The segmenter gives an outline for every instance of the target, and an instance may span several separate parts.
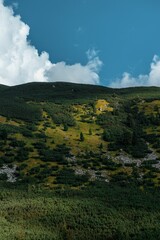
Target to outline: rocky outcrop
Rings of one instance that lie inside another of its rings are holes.
[[[16,182],[16,175],[15,177],[16,173],[16,166],[14,166],[11,168],[6,165],[3,165],[0,169],[0,175],[3,174],[5,174],[7,177],[7,182],[13,183]]]

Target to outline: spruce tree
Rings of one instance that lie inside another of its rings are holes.
[[[80,141],[84,141],[84,136],[82,132],[80,134]]]

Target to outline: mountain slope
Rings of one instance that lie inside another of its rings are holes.
[[[10,87],[0,84],[0,92],[2,92]]]
[[[87,99],[91,98],[92,99],[99,98],[102,96],[109,96],[112,94],[117,94],[118,96],[143,97],[156,97],[160,96],[160,88],[156,87],[139,87],[120,89],[114,89],[106,87],[93,85],[76,84],[72,83],[55,82],[53,83],[29,83],[11,87],[4,86],[0,85],[0,90],[6,90],[2,92],[1,98],[2,97],[14,97],[16,96],[21,98],[33,100],[37,101],[44,100],[48,101],[68,99],[70,100],[74,99]]]
[[[158,186],[160,174],[159,169],[160,161],[159,163],[160,144],[159,140],[160,132],[160,111],[159,88],[143,88],[113,89],[97,86],[66,83],[31,83],[2,89],[0,97],[0,146],[1,144],[0,157],[1,167],[5,164],[16,165],[18,172],[17,180],[35,182],[45,184],[49,184],[50,187],[67,184],[77,186],[87,185],[90,181],[101,180],[109,182],[112,181],[130,182],[136,180],[141,185],[149,185]],[[8,170],[2,169],[4,173]]]
[[[141,88],[113,89],[97,86],[63,83],[31,83],[19,86],[11,87],[0,86],[0,211],[1,215],[0,222],[0,239],[4,240],[17,239],[35,240],[42,239],[73,240],[106,239],[121,240],[139,240],[143,239],[154,240],[159,238],[160,226],[159,222],[160,198],[160,98],[160,88]]]

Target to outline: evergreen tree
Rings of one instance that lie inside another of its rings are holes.
[[[6,130],[4,129],[0,131],[0,139],[5,140],[7,139],[8,135]]]
[[[92,131],[93,130],[89,129],[89,135],[92,135]]]
[[[64,124],[64,129],[62,130],[67,131],[68,131],[68,125],[66,124]]]
[[[99,146],[99,149],[102,150],[103,149],[103,145],[102,142]]]
[[[84,136],[82,132],[80,134],[80,141],[84,141]]]

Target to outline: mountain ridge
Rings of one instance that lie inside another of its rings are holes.
[[[44,96],[45,94],[50,96],[54,93],[56,98],[57,93],[58,94],[62,94],[59,96],[66,98],[68,93],[68,98],[72,99],[82,95],[82,97],[86,97],[87,93],[89,98],[90,97],[96,97],[96,94],[108,94],[127,95],[131,94],[131,95],[135,94],[146,95],[156,95],[160,94],[160,88],[158,87],[139,87],[123,88],[119,89],[111,88],[104,86],[96,85],[72,83],[60,82],[40,83],[42,82],[32,82],[14,86],[10,86],[10,87],[2,85],[0,86],[1,92],[1,94],[9,96],[9,94],[13,96],[17,94],[21,96],[25,96],[28,94],[40,95]]]

